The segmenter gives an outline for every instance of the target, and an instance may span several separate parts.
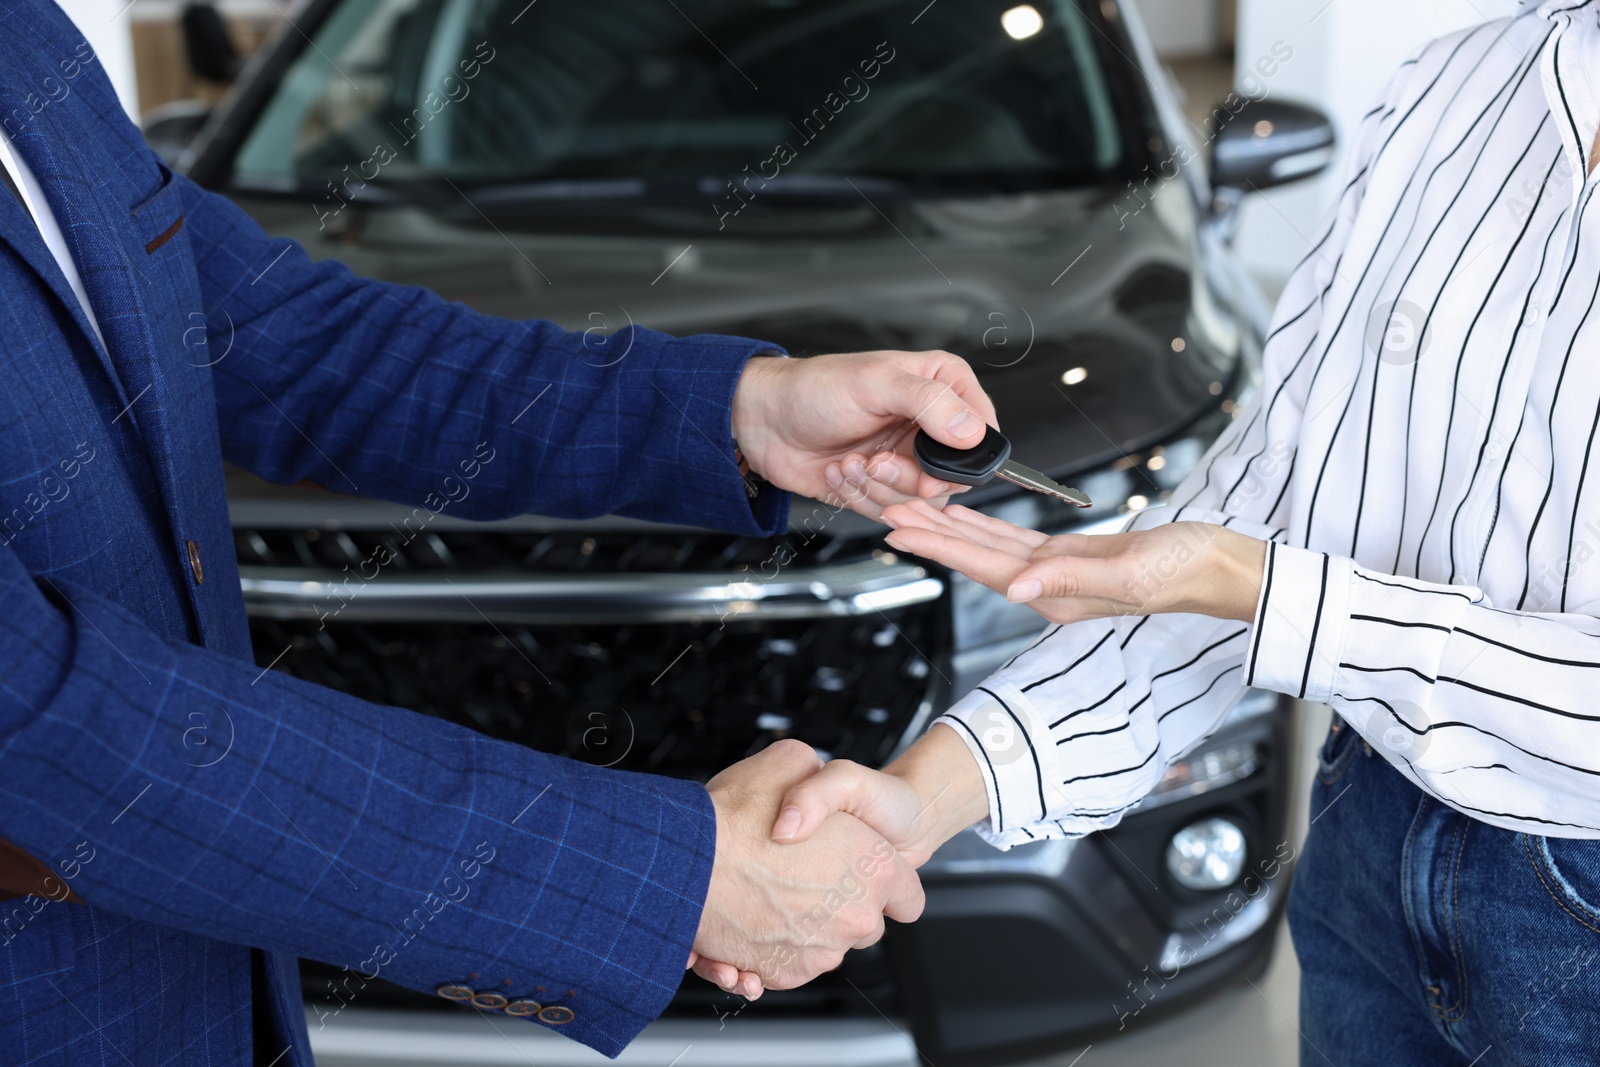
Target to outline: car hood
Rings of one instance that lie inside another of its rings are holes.
[[[479,196],[452,204],[351,204],[331,224],[302,199],[235,196],[271,233],[297,238],[315,258],[338,258],[364,276],[426,287],[492,315],[548,319],[586,334],[596,363],[626,359],[626,335],[610,336],[631,323],[677,334],[722,333],[767,340],[798,355],[869,349],[949,350],[969,359],[994,402],[1018,460],[1060,476],[1072,476],[1169,436],[1215,405],[1239,359],[1239,331],[1228,295],[1213,291],[1200,264],[1199,230],[1188,194],[1171,183],[1148,200],[1101,190],[939,200],[885,200],[779,207],[717,221],[707,205],[630,207],[581,218]]]

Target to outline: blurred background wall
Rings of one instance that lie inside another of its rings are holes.
[[[186,61],[179,20],[183,3],[178,0],[134,0],[127,19],[136,75],[134,87],[141,113],[177,99],[203,99],[214,102],[225,91],[223,85],[196,76]],[[216,5],[224,15],[230,39],[239,52],[246,56],[282,29],[287,29],[286,17],[291,17],[303,4],[276,0],[224,0]],[[120,6],[129,0],[109,0]],[[102,3],[107,0],[75,0]]]
[[[1166,61],[1192,116],[1203,116],[1233,84],[1248,85],[1258,62],[1282,42],[1294,55],[1265,86],[1270,96],[1319,106],[1334,119],[1344,148],[1358,120],[1373,104],[1400,63],[1424,42],[1455,30],[1515,13],[1516,0],[1195,0],[1131,0],[1142,14],[1155,46]],[[1342,182],[1343,166],[1336,165],[1320,178],[1247,198],[1238,243],[1241,254],[1270,292],[1277,292],[1309,243]]]
[[[1287,99],[1319,106],[1334,118],[1344,148],[1360,117],[1369,110],[1400,63],[1426,41],[1457,29],[1512,14],[1518,5],[1514,0],[1239,0],[1236,47],[1229,58],[1240,78],[1280,40],[1294,49],[1294,57],[1273,80],[1271,92]],[[1336,165],[1318,179],[1246,198],[1238,245],[1245,260],[1272,292],[1276,292],[1299,259],[1343,182],[1344,167]],[[1143,9],[1178,0],[1135,0]]]
[[[132,36],[128,27],[129,0],[58,0],[61,6],[73,20],[97,55],[99,61],[118,90],[123,103],[130,115],[137,119],[140,109],[135,87],[135,69],[132,46]]]

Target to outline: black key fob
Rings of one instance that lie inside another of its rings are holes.
[[[951,483],[969,486],[979,486],[988,483],[1011,454],[1011,442],[994,427],[986,427],[986,433],[981,443],[974,448],[962,450],[943,444],[920,429],[914,439],[914,453],[921,468],[929,475]]]

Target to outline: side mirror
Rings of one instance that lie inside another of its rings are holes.
[[[152,109],[143,117],[142,130],[145,142],[170,167],[175,169],[184,151],[206,123],[212,112],[211,105],[199,100],[181,100]]]
[[[1244,194],[1297,181],[1319,173],[1332,161],[1337,140],[1331,120],[1316,108],[1280,101],[1262,99],[1248,101],[1235,113],[1220,105],[1216,110],[1224,116],[1211,144],[1210,179],[1213,192],[1213,213],[1225,238],[1231,240],[1237,225],[1237,207]]]
[[[1337,137],[1329,117],[1317,109],[1296,104],[1265,99],[1248,101],[1236,114],[1223,110],[1225,117],[1212,143],[1210,167],[1212,188],[1252,191],[1297,181],[1322,171],[1332,159]]]

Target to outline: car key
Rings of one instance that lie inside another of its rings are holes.
[[[1041,473],[1011,460],[1011,443],[995,428],[987,426],[984,440],[976,447],[964,450],[947,446],[919,429],[914,442],[914,452],[920,466],[927,473],[948,482],[970,486],[980,486],[997,477],[1034,492],[1053,497],[1080,508],[1093,506],[1090,498],[1078,490],[1063,486]]]

